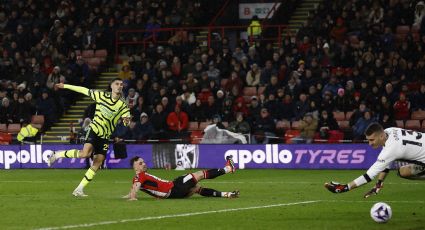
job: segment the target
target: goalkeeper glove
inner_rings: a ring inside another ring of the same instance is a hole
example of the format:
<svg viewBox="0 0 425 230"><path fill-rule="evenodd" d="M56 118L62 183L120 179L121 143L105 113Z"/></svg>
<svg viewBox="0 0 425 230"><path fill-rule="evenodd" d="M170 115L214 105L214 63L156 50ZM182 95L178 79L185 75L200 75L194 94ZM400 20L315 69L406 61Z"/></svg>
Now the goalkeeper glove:
<svg viewBox="0 0 425 230"><path fill-rule="evenodd" d="M337 182L332 182L334 181L327 183L325 183L325 187L331 192L336 193L341 193L349 191L349 188L347 184L341 184Z"/></svg>
<svg viewBox="0 0 425 230"><path fill-rule="evenodd" d="M377 195L379 191L383 188L383 182L382 180L378 180L374 187L368 192L364 195L364 198L367 198L373 195Z"/></svg>

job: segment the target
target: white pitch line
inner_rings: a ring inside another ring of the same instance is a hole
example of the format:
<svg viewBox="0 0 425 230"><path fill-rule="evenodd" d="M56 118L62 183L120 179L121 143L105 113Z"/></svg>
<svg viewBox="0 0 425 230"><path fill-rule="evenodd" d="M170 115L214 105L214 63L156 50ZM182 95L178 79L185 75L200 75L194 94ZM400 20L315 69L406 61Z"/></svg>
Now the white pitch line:
<svg viewBox="0 0 425 230"><path fill-rule="evenodd" d="M62 229L81 228L97 226L104 225L116 224L130 222L135 222L149 220L165 219L168 218L184 217L200 215L208 214L221 213L238 211L258 209L278 207L305 204L316 203L321 201L318 200L311 200L313 201L308 201L289 203L284 203L269 205L260 206L256 206L240 208L226 209L209 211L197 212L179 214L169 215L158 216L144 217L133 219L127 219L112 221L107 221L92 223L74 225L70 225L54 227L48 227L36 229L37 230L51 230Z"/></svg>
<svg viewBox="0 0 425 230"><path fill-rule="evenodd" d="M323 202L339 202L356 203L375 203L378 201L374 200L320 200ZM423 200L414 200L410 201L394 200L382 200L382 202L395 203L411 203L415 204L420 203L422 204L425 203L425 201Z"/></svg>

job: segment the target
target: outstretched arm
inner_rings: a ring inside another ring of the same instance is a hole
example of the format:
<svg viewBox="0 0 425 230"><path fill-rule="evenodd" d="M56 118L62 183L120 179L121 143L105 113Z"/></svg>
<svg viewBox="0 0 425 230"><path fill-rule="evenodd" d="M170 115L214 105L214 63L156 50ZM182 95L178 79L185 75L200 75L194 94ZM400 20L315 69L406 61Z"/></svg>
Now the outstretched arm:
<svg viewBox="0 0 425 230"><path fill-rule="evenodd" d="M59 83L55 85L57 88L62 89L68 89L85 95L88 96L90 95L89 90L89 89L84 87L71 85L69 84L68 84Z"/></svg>
<svg viewBox="0 0 425 230"><path fill-rule="evenodd" d="M137 183L134 183L128 195L129 196L124 198L128 198L129 201L132 201L137 200L137 196L136 198L137 192L140 188L141 184L140 182L135 182Z"/></svg>
<svg viewBox="0 0 425 230"><path fill-rule="evenodd" d="M325 183L325 187L330 191L334 193L339 193L346 192L350 190L354 189L372 181L372 179L378 176L378 181L374 188L369 192L372 193L377 194L382 187L383 180L384 180L388 172L389 172L387 168L392 161L390 160L382 160L378 159L369 169L366 173L347 184L342 184L334 182ZM364 197L366 198L370 196L371 194L366 193Z"/></svg>

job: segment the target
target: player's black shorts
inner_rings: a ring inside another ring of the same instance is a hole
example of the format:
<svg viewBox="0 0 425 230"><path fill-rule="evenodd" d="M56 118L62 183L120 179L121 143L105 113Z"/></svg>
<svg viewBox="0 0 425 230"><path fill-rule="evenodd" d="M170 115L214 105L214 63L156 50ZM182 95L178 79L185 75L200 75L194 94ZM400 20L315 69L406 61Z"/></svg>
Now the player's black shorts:
<svg viewBox="0 0 425 230"><path fill-rule="evenodd" d="M197 186L197 182L193 175L191 174L187 174L177 178L172 182L174 182L174 186L171 190L171 192L168 198L184 198L191 193L191 189Z"/></svg>
<svg viewBox="0 0 425 230"><path fill-rule="evenodd" d="M106 155L107 151L109 147L109 141L110 140L101 138L95 133L90 128L87 132L86 136L85 137L85 143L90 143L93 145L94 149L94 155L99 154Z"/></svg>

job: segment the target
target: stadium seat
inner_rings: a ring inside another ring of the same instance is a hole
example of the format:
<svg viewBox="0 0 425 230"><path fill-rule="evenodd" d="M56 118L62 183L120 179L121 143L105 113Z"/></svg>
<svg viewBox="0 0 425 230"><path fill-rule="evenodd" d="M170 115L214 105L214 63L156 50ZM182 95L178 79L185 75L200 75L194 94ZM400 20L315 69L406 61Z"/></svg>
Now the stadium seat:
<svg viewBox="0 0 425 230"><path fill-rule="evenodd" d="M39 124L43 125L45 121L44 115L33 115L31 119L31 123L34 124Z"/></svg>
<svg viewBox="0 0 425 230"><path fill-rule="evenodd" d="M295 129L298 130L299 129L300 121L292 121L291 124L291 129Z"/></svg>
<svg viewBox="0 0 425 230"><path fill-rule="evenodd" d="M95 58L91 58L87 59L87 64L90 66L96 66L96 67L100 65L101 61L100 58L93 57Z"/></svg>
<svg viewBox="0 0 425 230"><path fill-rule="evenodd" d="M191 143L194 144L199 144L201 141L203 136L203 132L199 130L194 130L196 131L192 131L191 134L190 139L191 137Z"/></svg>
<svg viewBox="0 0 425 230"><path fill-rule="evenodd" d="M199 125L199 129L203 131L207 126L211 124L211 122L201 122Z"/></svg>
<svg viewBox="0 0 425 230"><path fill-rule="evenodd" d="M8 133L5 133L1 132L0 135L0 145L4 145L11 144L12 140L12 135Z"/></svg>
<svg viewBox="0 0 425 230"><path fill-rule="evenodd" d="M336 120L339 121L345 120L345 116L344 112L339 112L335 111L334 113L333 111L333 115Z"/></svg>
<svg viewBox="0 0 425 230"><path fill-rule="evenodd" d="M259 95L263 94L265 90L265 87L263 86L261 87L259 87L257 93Z"/></svg>
<svg viewBox="0 0 425 230"><path fill-rule="evenodd" d="M17 123L12 123L14 124L9 124L8 127L7 132L12 134L16 134L19 133L19 132L21 128L21 124Z"/></svg>
<svg viewBox="0 0 425 230"><path fill-rule="evenodd" d="M414 120L424 120L425 118L425 111L413 111L411 115L411 119Z"/></svg>
<svg viewBox="0 0 425 230"><path fill-rule="evenodd" d="M351 117L353 113L353 111L348 111L347 113L346 111L345 120L349 120Z"/></svg>
<svg viewBox="0 0 425 230"><path fill-rule="evenodd" d="M257 95L257 91L256 87L244 87L243 90L243 95L246 96L252 96Z"/></svg>
<svg viewBox="0 0 425 230"><path fill-rule="evenodd" d="M405 124L405 129L414 130L420 130L421 128L421 124L419 120L407 120Z"/></svg>
<svg viewBox="0 0 425 230"><path fill-rule="evenodd" d="M195 130L199 130L199 123L197 122L189 122L188 130L191 131Z"/></svg>
<svg viewBox="0 0 425 230"><path fill-rule="evenodd" d="M96 50L94 54L94 57L102 58L106 58L107 56L107 51L106 49L102 49L100 50Z"/></svg>
<svg viewBox="0 0 425 230"><path fill-rule="evenodd" d="M397 127L402 128L404 128L404 121L402 120L396 120L396 123Z"/></svg>
<svg viewBox="0 0 425 230"><path fill-rule="evenodd" d="M7 125L5 124L0 124L0 132L7 132Z"/></svg>
<svg viewBox="0 0 425 230"><path fill-rule="evenodd" d="M291 130L287 130L285 133L284 140L285 138L285 143L289 144L292 143L292 138L298 137L300 136L300 132L301 131L297 130L289 129Z"/></svg>
<svg viewBox="0 0 425 230"><path fill-rule="evenodd" d="M424 132L425 130L425 122L422 122L421 131Z"/></svg>
<svg viewBox="0 0 425 230"><path fill-rule="evenodd" d="M396 27L396 34L408 34L410 31L410 27L406 25L400 25Z"/></svg>
<svg viewBox="0 0 425 230"><path fill-rule="evenodd" d="M348 120L344 120L342 121L337 121L338 124L341 130L351 130L351 125L350 127L349 122Z"/></svg>
<svg viewBox="0 0 425 230"><path fill-rule="evenodd" d="M82 52L82 56L85 60L86 59L94 57L94 51L92 50L83 50Z"/></svg>
<svg viewBox="0 0 425 230"><path fill-rule="evenodd" d="M336 130L330 130L329 133L328 143L340 143L344 138L344 133L340 131Z"/></svg>

